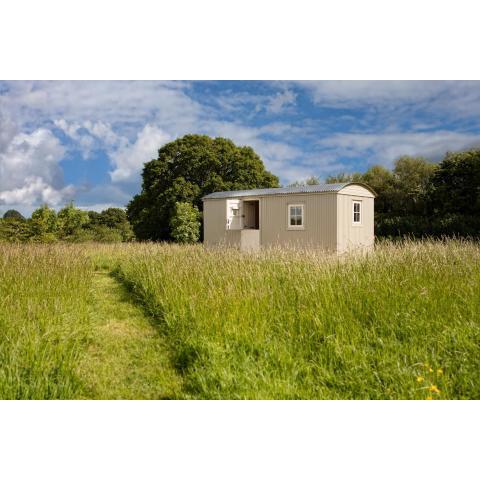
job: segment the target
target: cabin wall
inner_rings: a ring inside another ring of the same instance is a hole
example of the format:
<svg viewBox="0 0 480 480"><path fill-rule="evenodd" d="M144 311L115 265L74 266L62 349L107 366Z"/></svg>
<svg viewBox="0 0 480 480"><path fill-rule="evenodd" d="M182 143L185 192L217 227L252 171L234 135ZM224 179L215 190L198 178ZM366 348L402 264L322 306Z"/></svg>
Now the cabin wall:
<svg viewBox="0 0 480 480"><path fill-rule="evenodd" d="M210 246L235 242L236 238L235 235L238 231L238 238L240 231L231 230L232 236L231 234L227 240L226 230L227 214L227 203L225 199L210 199L204 201L203 206L204 228L204 243L206 246Z"/></svg>
<svg viewBox="0 0 480 480"><path fill-rule="evenodd" d="M294 194L265 196L260 199L260 241L262 246L284 245L302 247L314 247L334 251L337 245L337 216L336 212L337 208L336 193L329 193L313 194ZM304 204L304 230L293 230L288 228L288 204Z"/></svg>
<svg viewBox="0 0 480 480"><path fill-rule="evenodd" d="M340 190L338 193L340 195L352 195L362 197L374 198L374 196L371 192L371 191L361 185L358 185L354 184L352 185L348 185Z"/></svg>
<svg viewBox="0 0 480 480"><path fill-rule="evenodd" d="M342 253L356 249L368 250L374 247L374 198L372 194L368 196L361 191L362 195L349 195L343 194L344 189L341 194L337 194L337 213L338 217L337 228L337 252ZM361 224L359 225L353 223L353 201L361 201Z"/></svg>

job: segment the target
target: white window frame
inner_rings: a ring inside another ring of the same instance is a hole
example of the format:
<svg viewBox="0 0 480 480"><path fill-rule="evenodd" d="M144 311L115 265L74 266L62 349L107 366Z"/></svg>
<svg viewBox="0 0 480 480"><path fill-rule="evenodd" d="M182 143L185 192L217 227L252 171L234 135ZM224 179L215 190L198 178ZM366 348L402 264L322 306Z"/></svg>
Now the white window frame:
<svg viewBox="0 0 480 480"><path fill-rule="evenodd" d="M305 208L304 204L288 204L287 207L287 229L290 230L304 230L305 228ZM290 225L291 214L290 213L292 207L300 207L301 211L302 225Z"/></svg>
<svg viewBox="0 0 480 480"><path fill-rule="evenodd" d="M362 201L358 200L353 200L352 203L352 225L357 226L361 226L362 224L362 214L363 216L362 207ZM359 220L355 222L355 213L359 214ZM359 204L359 211L355 212L355 205Z"/></svg>

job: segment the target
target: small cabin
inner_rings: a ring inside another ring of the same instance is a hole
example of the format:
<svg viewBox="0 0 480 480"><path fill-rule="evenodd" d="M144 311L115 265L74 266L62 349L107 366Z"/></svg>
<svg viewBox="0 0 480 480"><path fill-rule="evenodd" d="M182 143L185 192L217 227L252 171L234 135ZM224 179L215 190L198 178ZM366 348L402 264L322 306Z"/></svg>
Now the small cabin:
<svg viewBox="0 0 480 480"><path fill-rule="evenodd" d="M203 197L204 227L204 242L206 246L231 246L246 250L253 250L263 246L313 247L336 253L342 253L356 249L370 249L374 243L374 204L375 192L368 186L362 183L348 182L349 183L310 185L295 187L260 189L211 193Z"/></svg>

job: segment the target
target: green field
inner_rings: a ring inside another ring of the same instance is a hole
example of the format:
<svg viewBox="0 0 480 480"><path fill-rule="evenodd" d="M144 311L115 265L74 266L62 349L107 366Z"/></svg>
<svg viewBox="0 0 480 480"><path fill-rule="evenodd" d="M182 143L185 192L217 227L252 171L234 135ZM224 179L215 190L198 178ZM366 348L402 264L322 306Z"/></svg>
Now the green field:
<svg viewBox="0 0 480 480"><path fill-rule="evenodd" d="M202 246L184 246L153 244L99 245L0 245L0 398L133 398L417 399L480 398L480 244L453 240L443 242L381 243L371 255L352 257L326 257L314 251L268 250L254 255L230 250L204 250Z"/></svg>

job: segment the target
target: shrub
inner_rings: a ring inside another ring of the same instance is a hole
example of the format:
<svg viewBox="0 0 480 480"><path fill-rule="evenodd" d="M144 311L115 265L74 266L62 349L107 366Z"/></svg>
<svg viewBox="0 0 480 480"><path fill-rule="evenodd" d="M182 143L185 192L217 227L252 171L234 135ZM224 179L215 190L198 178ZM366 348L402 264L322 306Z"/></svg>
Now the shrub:
<svg viewBox="0 0 480 480"><path fill-rule="evenodd" d="M174 240L180 243L193 243L198 241L200 236L200 220L199 222L200 215L198 209L187 202L176 202L175 211L170 223L171 231L171 235Z"/></svg>
<svg viewBox="0 0 480 480"><path fill-rule="evenodd" d="M97 225L92 229L93 235L93 240L99 242L107 243L111 243L122 242L123 238L120 230L114 228L110 228L104 225Z"/></svg>

